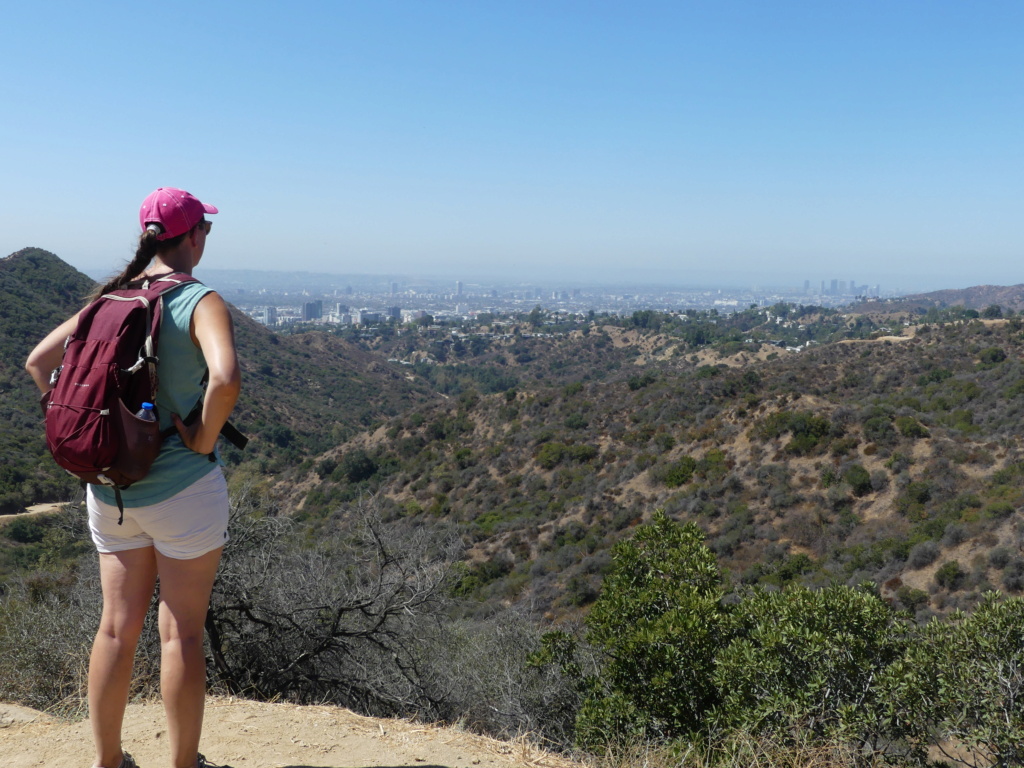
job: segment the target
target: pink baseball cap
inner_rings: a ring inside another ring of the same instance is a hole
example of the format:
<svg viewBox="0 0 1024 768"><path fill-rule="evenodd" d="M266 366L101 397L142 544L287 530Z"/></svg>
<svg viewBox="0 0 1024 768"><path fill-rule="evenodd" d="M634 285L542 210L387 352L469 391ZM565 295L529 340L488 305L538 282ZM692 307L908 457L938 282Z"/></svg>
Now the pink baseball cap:
<svg viewBox="0 0 1024 768"><path fill-rule="evenodd" d="M163 231L158 237L159 240L166 240L186 233L202 220L205 214L216 214L219 210L214 206L203 203L186 191L175 188L158 188L144 200L140 209L140 222L142 229L146 229L148 225L154 223L159 225Z"/></svg>

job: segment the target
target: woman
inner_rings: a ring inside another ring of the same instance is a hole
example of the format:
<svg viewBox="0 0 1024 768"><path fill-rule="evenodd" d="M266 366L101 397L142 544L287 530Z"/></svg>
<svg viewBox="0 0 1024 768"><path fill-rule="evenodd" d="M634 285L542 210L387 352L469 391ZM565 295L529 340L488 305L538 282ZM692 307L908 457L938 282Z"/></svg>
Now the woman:
<svg viewBox="0 0 1024 768"><path fill-rule="evenodd" d="M200 283L189 283L165 295L159 348L157 408L162 428L175 427L178 433L166 439L148 476L123 491L124 518L121 526L114 495L106 486L88 486L87 503L90 530L99 554L103 610L89 665L89 706L96 750L95 768L136 768L136 762L120 748L122 723L129 693L134 654L157 578L159 582L159 629L161 641L161 691L166 712L173 767L184 768L207 765L198 751L205 700L205 669L203 629L213 583L227 534L228 498L221 466L208 460L240 392L240 376L230 315L223 299ZM204 216L218 211L180 189L160 188L147 197L140 210L141 235L135 257L123 272L96 292L95 297L126 286L129 281L177 272L191 273L201 259L212 224ZM49 373L61 363L64 341L77 327L77 314L50 333L32 352L25 366L42 392L50 390ZM182 420L202 397L201 416L186 426ZM202 380L208 367L209 375L204 398Z"/></svg>

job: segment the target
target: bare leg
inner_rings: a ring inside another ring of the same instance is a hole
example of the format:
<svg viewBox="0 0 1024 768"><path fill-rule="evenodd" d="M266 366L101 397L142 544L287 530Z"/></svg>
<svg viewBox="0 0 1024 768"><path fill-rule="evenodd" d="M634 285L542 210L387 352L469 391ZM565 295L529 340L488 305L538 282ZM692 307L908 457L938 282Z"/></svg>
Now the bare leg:
<svg viewBox="0 0 1024 768"><path fill-rule="evenodd" d="M99 629L94 641L89 666L89 697L90 717L96 749L96 767L117 768L122 760L121 730L130 687L133 663L138 640L153 592L156 576L156 563L152 546L99 555L103 605Z"/></svg>
<svg viewBox="0 0 1024 768"><path fill-rule="evenodd" d="M197 558L186 560L178 560L156 553L160 583L159 626L162 646L161 661L161 691L167 718L172 764L176 768L195 768L203 720L206 690L205 661L203 650L204 625L214 580L221 556L222 547Z"/></svg>

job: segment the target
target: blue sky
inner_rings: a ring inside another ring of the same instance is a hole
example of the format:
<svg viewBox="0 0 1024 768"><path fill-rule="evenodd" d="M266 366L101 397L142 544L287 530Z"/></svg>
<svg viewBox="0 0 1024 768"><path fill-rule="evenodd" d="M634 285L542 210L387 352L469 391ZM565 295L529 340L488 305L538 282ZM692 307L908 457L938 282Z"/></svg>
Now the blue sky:
<svg viewBox="0 0 1024 768"><path fill-rule="evenodd" d="M80 269L113 268L133 252L139 202L156 186L181 186L221 208L207 248L207 264L216 267L576 281L623 280L685 284L785 284L834 278L908 289L1020 283L1024 243L1024 2L762 2L454 2L342 2L84 3L59 1L6 7L0 35L0 255L31 245L49 249Z"/></svg>

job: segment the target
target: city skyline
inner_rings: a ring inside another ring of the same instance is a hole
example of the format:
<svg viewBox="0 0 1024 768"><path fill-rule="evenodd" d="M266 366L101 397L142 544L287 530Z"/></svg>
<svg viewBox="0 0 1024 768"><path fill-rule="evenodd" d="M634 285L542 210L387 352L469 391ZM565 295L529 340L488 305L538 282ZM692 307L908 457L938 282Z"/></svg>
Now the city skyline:
<svg viewBox="0 0 1024 768"><path fill-rule="evenodd" d="M339 290L349 295L365 292L394 297L419 293L440 294L452 296L498 295L496 291L530 293L539 299L551 293L610 292L711 292L720 291L743 292L783 292L813 296L904 295L913 291L904 291L876 282L862 282L852 279L834 278L786 282L701 284L680 282L655 284L635 282L595 281L582 274L562 280L498 279L491 280L478 278L454 279L428 274L382 274L197 268L196 276L206 276L208 283L250 288L258 286L269 292L312 294L317 293L340 296ZM85 273L98 281L109 276L104 270L90 270ZM355 290L352 284L357 284L361 290Z"/></svg>

